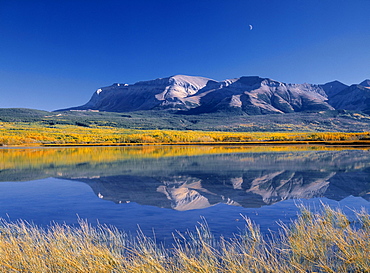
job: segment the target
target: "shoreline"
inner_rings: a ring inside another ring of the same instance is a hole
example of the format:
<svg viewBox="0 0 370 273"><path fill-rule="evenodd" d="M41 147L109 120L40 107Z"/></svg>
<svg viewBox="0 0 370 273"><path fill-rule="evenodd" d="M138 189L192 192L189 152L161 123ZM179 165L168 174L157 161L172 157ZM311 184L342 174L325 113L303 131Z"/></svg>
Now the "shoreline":
<svg viewBox="0 0 370 273"><path fill-rule="evenodd" d="M168 146L166 145L175 146L175 145L182 146L229 146L233 145L240 146L299 146L304 145L311 146L334 146L341 147L339 146L348 147L370 147L370 140L337 141L274 141L266 140L264 141L258 141L236 142L170 142L138 143L48 143L17 145L0 145L0 149L3 148L18 148L49 147L94 147L125 146Z"/></svg>

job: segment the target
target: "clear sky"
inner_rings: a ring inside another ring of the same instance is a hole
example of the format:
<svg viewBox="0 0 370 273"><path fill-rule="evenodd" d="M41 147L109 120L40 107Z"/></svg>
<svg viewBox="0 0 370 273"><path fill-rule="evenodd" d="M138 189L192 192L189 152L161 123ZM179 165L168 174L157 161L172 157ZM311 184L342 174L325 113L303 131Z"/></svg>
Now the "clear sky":
<svg viewBox="0 0 370 273"><path fill-rule="evenodd" d="M270 78L287 83L325 83L336 79L346 84L358 83L370 77L370 0L176 0L0 0L0 108L19 107L52 110L85 104L97 88L117 83L130 83L181 74L207 77L217 80L252 75Z"/></svg>

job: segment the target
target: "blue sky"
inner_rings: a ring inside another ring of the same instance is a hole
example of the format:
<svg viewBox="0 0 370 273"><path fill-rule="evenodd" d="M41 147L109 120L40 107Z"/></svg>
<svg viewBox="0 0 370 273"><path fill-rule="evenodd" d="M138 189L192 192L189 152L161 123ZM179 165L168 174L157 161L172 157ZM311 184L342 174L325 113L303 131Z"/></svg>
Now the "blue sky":
<svg viewBox="0 0 370 273"><path fill-rule="evenodd" d="M336 79L347 84L359 83L370 76L370 0L227 0L221 1L199 0L101 0L0 0L0 107L19 107L52 110L85 104L96 89L116 83L131 83L179 74L209 77L216 80L252 75L256 75L290 83L325 83Z"/></svg>

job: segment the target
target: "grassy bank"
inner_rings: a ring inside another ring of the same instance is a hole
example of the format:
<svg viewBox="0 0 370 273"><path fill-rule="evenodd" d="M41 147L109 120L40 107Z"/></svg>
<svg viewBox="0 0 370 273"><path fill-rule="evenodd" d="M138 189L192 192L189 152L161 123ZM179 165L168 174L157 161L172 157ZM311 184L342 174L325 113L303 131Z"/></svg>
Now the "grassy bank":
<svg viewBox="0 0 370 273"><path fill-rule="evenodd" d="M341 212L325 207L321 213L314 213L303 208L298 219L289 226L282 226L280 232L270 239L264 239L256 226L246 219L246 232L231 239L215 238L209 230L206 224L201 224L194 233L184 236L178 235L172 248L165 248L149 238L142 235L131 238L115 229L104 226L92 227L82 220L79 228L55 224L46 230L23 222L11 223L4 221L0 222L0 272L194 272L370 272L370 215L363 212L357 214L357 218L352 222Z"/></svg>
<svg viewBox="0 0 370 273"><path fill-rule="evenodd" d="M282 143L320 141L324 142L331 141L346 141L351 142L361 140L368 140L370 136L369 132L352 133L338 132L248 132L190 131L186 130L182 131L170 130L144 130L128 129L109 127L84 127L72 125L62 125L44 126L17 122L13 123L3 123L0 123L0 145L4 146L9 145L21 145L28 146L37 145L103 145L142 144L163 144L184 143L188 144L201 143L207 143L211 144L220 143L248 143L266 141L271 141L278 145L279 140Z"/></svg>

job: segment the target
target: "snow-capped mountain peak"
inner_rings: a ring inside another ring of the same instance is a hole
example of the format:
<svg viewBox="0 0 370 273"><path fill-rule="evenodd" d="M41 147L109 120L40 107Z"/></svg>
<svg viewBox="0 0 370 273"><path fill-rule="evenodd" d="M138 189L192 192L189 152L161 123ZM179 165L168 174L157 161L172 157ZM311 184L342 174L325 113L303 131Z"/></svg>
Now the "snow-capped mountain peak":
<svg viewBox="0 0 370 273"><path fill-rule="evenodd" d="M196 114L223 111L238 111L249 115L286 113L306 111L318 111L338 109L356 110L357 105L354 100L360 101L358 96L364 97L361 103L361 111L370 110L370 104L368 108L366 99L370 94L365 93L370 91L370 80L365 80L359 85L348 86L338 81L330 82L322 85L314 84L290 84L256 76L247 76L219 81L197 76L175 75L170 77L138 82L134 84L115 84L97 89L88 103L84 105L63 110L93 110L115 112L123 112L143 110L166 110L186 112L190 114Z"/></svg>

